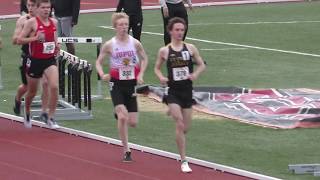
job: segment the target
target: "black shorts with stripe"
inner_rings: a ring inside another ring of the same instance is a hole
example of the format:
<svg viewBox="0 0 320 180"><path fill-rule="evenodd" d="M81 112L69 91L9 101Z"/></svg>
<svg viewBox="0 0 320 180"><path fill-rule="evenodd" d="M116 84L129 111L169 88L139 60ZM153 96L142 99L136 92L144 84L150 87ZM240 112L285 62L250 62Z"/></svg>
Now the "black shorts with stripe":
<svg viewBox="0 0 320 180"><path fill-rule="evenodd" d="M111 79L109 83L109 87L110 93L114 107L118 105L122 104L127 108L128 112L138 112L137 98L136 97L134 93L135 93L135 87L137 83L136 80L121 80Z"/></svg>
<svg viewBox="0 0 320 180"><path fill-rule="evenodd" d="M26 68L28 76L32 77L33 78L41 78L45 70L49 67L53 65L57 66L56 60L53 56L52 58L46 59L41 59L29 58L26 64Z"/></svg>

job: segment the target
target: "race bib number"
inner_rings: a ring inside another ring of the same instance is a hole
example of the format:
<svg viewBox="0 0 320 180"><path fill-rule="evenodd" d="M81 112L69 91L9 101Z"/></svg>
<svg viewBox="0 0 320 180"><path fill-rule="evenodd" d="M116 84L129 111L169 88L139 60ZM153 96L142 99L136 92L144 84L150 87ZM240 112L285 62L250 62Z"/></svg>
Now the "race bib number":
<svg viewBox="0 0 320 180"><path fill-rule="evenodd" d="M181 53L182 55L182 59L185 60L190 60L190 55L188 51L183 51Z"/></svg>
<svg viewBox="0 0 320 180"><path fill-rule="evenodd" d="M53 54L55 50L55 42L47 42L43 43L43 54Z"/></svg>
<svg viewBox="0 0 320 180"><path fill-rule="evenodd" d="M175 81L179 81L188 79L189 73L189 68L187 67L181 67L179 68L173 68L173 80Z"/></svg>
<svg viewBox="0 0 320 180"><path fill-rule="evenodd" d="M120 68L119 71L119 79L122 80L130 80L135 79L135 74L134 67L123 67L125 68Z"/></svg>

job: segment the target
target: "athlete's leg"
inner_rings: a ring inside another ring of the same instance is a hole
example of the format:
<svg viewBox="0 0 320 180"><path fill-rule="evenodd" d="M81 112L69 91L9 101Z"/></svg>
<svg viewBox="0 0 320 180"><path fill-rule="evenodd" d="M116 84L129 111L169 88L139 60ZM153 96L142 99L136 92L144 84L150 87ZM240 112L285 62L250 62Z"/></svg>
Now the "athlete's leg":
<svg viewBox="0 0 320 180"><path fill-rule="evenodd" d="M188 131L191 125L192 115L192 109L190 108L185 108L183 109L182 110L183 121L184 127L184 133L186 134Z"/></svg>
<svg viewBox="0 0 320 180"><path fill-rule="evenodd" d="M25 68L25 63L24 63L20 66L19 70L20 69L22 84L19 85L17 91L15 98L15 104L13 109L15 114L18 115L20 115L21 111L21 104L22 98L25 94L27 91L27 80ZM23 59L26 57L21 57L23 58L22 60L23 62L27 59Z"/></svg>
<svg viewBox="0 0 320 180"><path fill-rule="evenodd" d="M15 97L16 99L16 101L21 102L22 98L25 94L27 91L27 85L23 84L20 84L18 87L17 92Z"/></svg>
<svg viewBox="0 0 320 180"><path fill-rule="evenodd" d="M72 35L72 18L71 16L69 17L65 17L61 18L61 36L66 37L71 37ZM67 51L68 52L71 54L75 55L75 47L73 43L66 43Z"/></svg>
<svg viewBox="0 0 320 180"><path fill-rule="evenodd" d="M41 78L42 90L41 100L42 104L42 113L47 113L48 107L48 98L46 97L49 97L49 93L48 82L46 75L44 74L45 75Z"/></svg>
<svg viewBox="0 0 320 180"><path fill-rule="evenodd" d="M134 19L130 21L133 21L129 23L132 23L132 33L134 38L140 41L142 29L142 24L143 22L142 15L140 16L137 15L131 18Z"/></svg>
<svg viewBox="0 0 320 180"><path fill-rule="evenodd" d="M44 71L45 77L47 77L48 82L49 96L48 109L49 107L48 115L49 119L54 117L54 113L55 114L58 97L58 71L57 66L53 65L51 65Z"/></svg>
<svg viewBox="0 0 320 180"><path fill-rule="evenodd" d="M164 31L163 29L164 35L164 41L165 45L169 44L171 41L170 35L169 34L166 28L167 28L168 22L170 18L170 17L164 17L163 10L163 8L161 8L161 10L163 21L163 25ZM170 12L169 11L169 16L170 16Z"/></svg>
<svg viewBox="0 0 320 180"><path fill-rule="evenodd" d="M29 76L27 76L28 86L27 84L27 89L28 89L26 94L25 97L25 113L29 115L30 115L30 108L32 101L35 96L37 92L39 81L41 79L37 78L33 78Z"/></svg>
<svg viewBox="0 0 320 180"><path fill-rule="evenodd" d="M185 20L186 25L185 30L184 37L183 39L184 41L187 35L188 29L188 14L186 9L184 5L183 4L179 4L176 8L175 15L175 17L179 17Z"/></svg>
<svg viewBox="0 0 320 180"><path fill-rule="evenodd" d="M118 118L118 129L120 140L122 141L123 149L124 153L130 151L128 144L128 126L129 114L126 108L123 104L120 104L115 106L115 112Z"/></svg>
<svg viewBox="0 0 320 180"><path fill-rule="evenodd" d="M129 112L129 116L128 123L130 127L136 127L138 122L138 112Z"/></svg>
<svg viewBox="0 0 320 180"><path fill-rule="evenodd" d="M185 126L183 120L182 110L180 106L177 104L173 103L169 103L168 105L170 110L170 114L175 121L176 125L176 141L181 160L185 160L186 157L185 152L185 135L184 130L185 132Z"/></svg>

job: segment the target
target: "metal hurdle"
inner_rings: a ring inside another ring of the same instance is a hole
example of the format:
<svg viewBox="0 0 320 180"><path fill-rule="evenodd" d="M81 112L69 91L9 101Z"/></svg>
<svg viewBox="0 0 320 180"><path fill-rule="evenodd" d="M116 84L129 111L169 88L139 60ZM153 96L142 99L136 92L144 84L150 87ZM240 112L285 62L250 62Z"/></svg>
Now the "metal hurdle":
<svg viewBox="0 0 320 180"><path fill-rule="evenodd" d="M60 55L56 58L58 63L59 77L59 98L55 115L56 120L79 120L92 119L91 92L91 81L92 65L86 61L65 51L61 50ZM41 107L42 103L40 97L36 97L31 106L32 106L31 111L32 119L38 119L42 112ZM65 90L66 78L67 80L67 97ZM83 85L81 82L83 76ZM82 98L84 102L82 107ZM21 105L24 106L24 101ZM67 66L68 71L65 70ZM82 91L84 95L82 97Z"/></svg>
<svg viewBox="0 0 320 180"><path fill-rule="evenodd" d="M65 51L61 51L61 55L58 60L59 62L59 93L62 99L65 99L69 103L81 109L82 107L82 100L83 98L84 107L86 107L88 111L91 111L91 101L92 97L91 92L91 83L92 65L86 61L79 58ZM66 98L65 91L65 74L67 74L67 96ZM81 81L81 79L83 75L83 87ZM66 66L67 66L68 71L64 71ZM83 88L83 96L82 93L82 86Z"/></svg>
<svg viewBox="0 0 320 180"><path fill-rule="evenodd" d="M97 54L96 52L97 57L99 56L100 52L101 45L102 41L102 37L59 37L58 40L59 43L79 43L83 44L87 43L96 44L97 48ZM102 82L99 75L97 73L97 87L96 94L94 95L92 95L92 99L102 99Z"/></svg>

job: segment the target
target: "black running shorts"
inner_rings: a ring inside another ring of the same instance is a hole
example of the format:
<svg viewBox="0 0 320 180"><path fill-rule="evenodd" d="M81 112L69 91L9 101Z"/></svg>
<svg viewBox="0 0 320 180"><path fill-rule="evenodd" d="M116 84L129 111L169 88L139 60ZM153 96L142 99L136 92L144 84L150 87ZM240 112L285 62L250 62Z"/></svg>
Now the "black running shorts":
<svg viewBox="0 0 320 180"><path fill-rule="evenodd" d="M184 109L191 108L193 104L193 99L192 95L193 90L191 88L181 89L175 89L169 88L168 95L164 98L164 102L165 102L168 104L176 104L180 106L180 107Z"/></svg>
<svg viewBox="0 0 320 180"><path fill-rule="evenodd" d="M27 73L30 77L35 78L41 78L45 70L49 67L53 65L56 66L56 61L54 57L47 59L39 59L31 58L28 60L26 65Z"/></svg>
<svg viewBox="0 0 320 180"><path fill-rule="evenodd" d="M136 84L136 80L121 80L111 79L109 83L109 87L110 93L114 107L115 106L122 104L127 108L128 112L138 112L137 98L136 97L134 94L135 93L134 90L137 83Z"/></svg>

